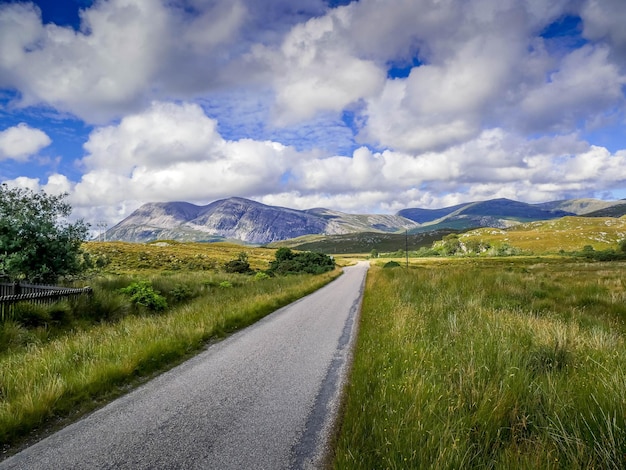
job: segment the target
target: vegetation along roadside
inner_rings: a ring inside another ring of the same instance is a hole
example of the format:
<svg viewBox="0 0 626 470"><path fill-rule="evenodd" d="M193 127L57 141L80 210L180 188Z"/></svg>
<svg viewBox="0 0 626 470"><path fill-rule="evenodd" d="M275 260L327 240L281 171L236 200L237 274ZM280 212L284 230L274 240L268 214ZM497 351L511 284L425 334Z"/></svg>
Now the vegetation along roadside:
<svg viewBox="0 0 626 470"><path fill-rule="evenodd" d="M625 347L626 284L623 278L626 263L619 261L608 263L546 258L464 259L414 261L409 269L373 267L368 276L353 370L347 393L345 415L337 445L334 465L336 469L357 468L624 468L626 449L626 351Z"/></svg>
<svg viewBox="0 0 626 470"><path fill-rule="evenodd" d="M328 257L324 257L325 266L312 269L322 274L275 275L268 266L275 250L252 248L243 253L240 246L228 245L161 243L157 245L88 243L83 247L92 268L72 281L73 285L91 284L94 295L47 306L22 304L0 326L0 446L6 455L32 436L74 418L127 391L128 387L172 366L202 348L209 341L252 323L275 310L317 289L340 274ZM282 251L282 258L299 259L296 253ZM281 263L274 256L273 267L278 268ZM203 261L208 263L206 270L199 267Z"/></svg>

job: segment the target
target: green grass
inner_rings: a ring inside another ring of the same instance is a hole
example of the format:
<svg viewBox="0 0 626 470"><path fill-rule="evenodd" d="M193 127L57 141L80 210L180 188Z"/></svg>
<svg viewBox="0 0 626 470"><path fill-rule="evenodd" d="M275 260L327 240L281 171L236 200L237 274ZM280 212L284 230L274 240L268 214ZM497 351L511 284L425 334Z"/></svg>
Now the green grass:
<svg viewBox="0 0 626 470"><path fill-rule="evenodd" d="M623 279L624 263L590 263L532 259L435 261L396 269L371 268L368 278L351 380L347 390L345 417L338 439L334 467L338 469L477 468L574 468L624 468L626 464L626 358L624 322L626 315L626 286Z"/></svg>
<svg viewBox="0 0 626 470"><path fill-rule="evenodd" d="M131 307L119 292L119 288L128 285L137 276L111 276L100 278L94 287L94 298L84 303L82 315L95 317L96 323L74 321L71 331L60 329L51 334L51 327L38 326L39 335L14 322L1 325L0 333L12 338L17 343L0 354L0 448L5 449L14 444L37 428L49 426L55 422L91 409L102 401L122 393L127 386L170 367L201 348L208 341L250 324L273 311L317 289L338 275L338 270L327 274L270 278L214 273L182 273L148 277L155 288L165 294L173 305L164 313L155 313L140 307Z"/></svg>

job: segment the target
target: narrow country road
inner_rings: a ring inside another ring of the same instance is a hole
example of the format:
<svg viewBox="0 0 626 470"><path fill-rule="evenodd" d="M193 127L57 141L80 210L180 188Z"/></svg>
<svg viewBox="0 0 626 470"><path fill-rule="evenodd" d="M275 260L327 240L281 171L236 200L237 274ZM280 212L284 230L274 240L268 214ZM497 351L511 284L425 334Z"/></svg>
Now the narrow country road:
<svg viewBox="0 0 626 470"><path fill-rule="evenodd" d="M311 295L277 311L254 325L208 348L204 352L88 416L1 463L0 469L265 469L317 468L321 463L332 421L336 414L340 389L343 383L353 340L368 264L363 262L348 268L339 278Z"/></svg>

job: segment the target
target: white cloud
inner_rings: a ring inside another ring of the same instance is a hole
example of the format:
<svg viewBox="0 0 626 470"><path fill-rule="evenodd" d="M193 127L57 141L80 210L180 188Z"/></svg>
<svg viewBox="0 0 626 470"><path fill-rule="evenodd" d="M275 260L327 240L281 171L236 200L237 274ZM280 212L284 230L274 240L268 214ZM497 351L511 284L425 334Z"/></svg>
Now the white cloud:
<svg viewBox="0 0 626 470"><path fill-rule="evenodd" d="M549 130L570 131L578 126L580 120L590 120L597 116L623 106L624 100L622 87L626 82L626 76L622 75L617 67L608 60L608 48L600 46L586 46L573 51L563 58L558 70L550 74L548 81L529 91L520 103L523 119L531 130L541 130L545 132Z"/></svg>
<svg viewBox="0 0 626 470"><path fill-rule="evenodd" d="M253 49L252 57L270 68L276 95L275 120L280 126L312 118L319 111L332 111L339 112L352 103L378 92L384 81L385 72L375 62L355 56L343 40L350 22L350 11L346 8L332 10L325 16L311 19L305 23L297 25L287 34L280 48L257 47Z"/></svg>
<svg viewBox="0 0 626 470"><path fill-rule="evenodd" d="M626 28L624 28L624 21L626 17L626 3L621 0L586 0L581 10L581 16L584 22L584 36L592 40L605 40L612 46L615 56L617 56L621 62L622 66L626 66Z"/></svg>
<svg viewBox="0 0 626 470"><path fill-rule="evenodd" d="M49 136L44 132L38 129L31 128L26 123L21 123L16 126L8 128L0 132L0 160L10 159L18 161L26 161L45 147L49 146L52 142Z"/></svg>
<svg viewBox="0 0 626 470"><path fill-rule="evenodd" d="M111 0L107 2L97 2L93 7L82 12L82 30L77 32L68 27L59 27L53 24L42 25L39 10L31 6L8 4L0 8L0 20L4 27L3 35L19 37L10 42L0 57L0 72L5 78L5 84L17 88L22 94L21 105L31 105L43 102L65 111L69 111L90 121L99 121L109 118L113 113L130 109L139 102L158 65L158 56L163 53L162 44L167 18L159 3L148 0ZM28 26L28 34L18 33L25 22Z"/></svg>
<svg viewBox="0 0 626 470"><path fill-rule="evenodd" d="M206 116L198 105L185 103L179 104L155 102L145 112L127 116L118 124L94 130L85 146L88 154L81 163L87 170L75 187L72 199L79 206L118 206L125 201L143 202L180 200L206 202L227 195L250 197L272 191L279 186L291 160L298 156L294 149L275 142L244 139L233 141L224 140L216 130L216 122Z"/></svg>
<svg viewBox="0 0 626 470"><path fill-rule="evenodd" d="M76 31L69 27L60 27L53 24L42 25L39 10L30 4L7 4L0 6L0 84L18 89L21 94L20 105L25 106L44 103L63 111L68 111L88 121L101 123L138 109L146 102L162 94L184 94L191 90L203 89L214 82L219 61L224 62L225 58L213 53L225 42L233 40L243 23L246 11L241 2L218 2L208 5L196 2L194 16L188 15L183 8L175 8L178 4L153 0L109 0L98 2L81 12L81 30Z"/></svg>

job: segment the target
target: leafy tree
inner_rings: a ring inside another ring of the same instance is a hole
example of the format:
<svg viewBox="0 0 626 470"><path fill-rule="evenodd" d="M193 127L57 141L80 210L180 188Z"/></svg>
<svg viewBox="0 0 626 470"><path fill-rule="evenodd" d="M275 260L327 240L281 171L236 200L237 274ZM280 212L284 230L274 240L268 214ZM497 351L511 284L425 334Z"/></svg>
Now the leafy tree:
<svg viewBox="0 0 626 470"><path fill-rule="evenodd" d="M71 224L67 219L71 213L71 206L65 202L66 194L56 196L21 188L10 188L3 183L0 187L0 273L15 281L24 280L32 282L56 282L60 276L78 273L81 269L81 244L87 238L88 226L81 219Z"/></svg>

